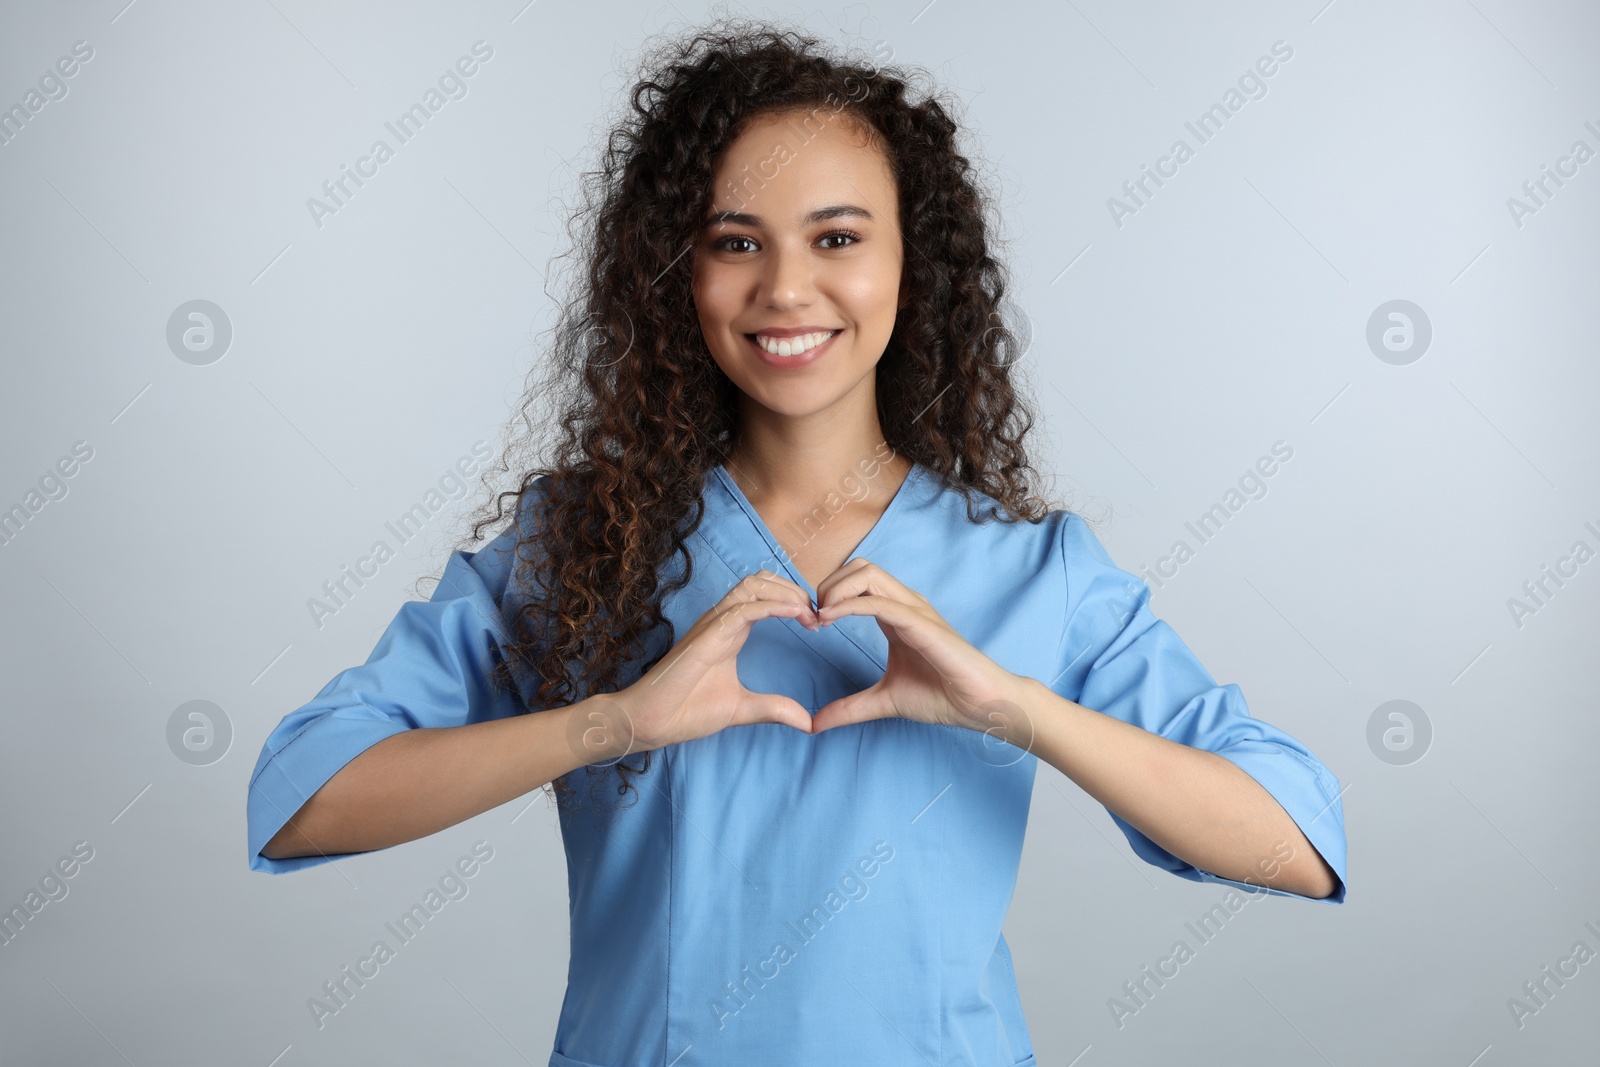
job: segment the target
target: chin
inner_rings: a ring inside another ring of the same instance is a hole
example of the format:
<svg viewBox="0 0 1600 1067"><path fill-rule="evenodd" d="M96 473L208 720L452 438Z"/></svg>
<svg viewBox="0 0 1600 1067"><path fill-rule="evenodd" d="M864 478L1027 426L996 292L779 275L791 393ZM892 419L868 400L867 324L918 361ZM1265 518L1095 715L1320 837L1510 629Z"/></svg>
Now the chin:
<svg viewBox="0 0 1600 1067"><path fill-rule="evenodd" d="M841 398L845 391L831 388L789 388L775 387L766 389L743 390L749 399L776 414L792 418L805 417L827 409Z"/></svg>

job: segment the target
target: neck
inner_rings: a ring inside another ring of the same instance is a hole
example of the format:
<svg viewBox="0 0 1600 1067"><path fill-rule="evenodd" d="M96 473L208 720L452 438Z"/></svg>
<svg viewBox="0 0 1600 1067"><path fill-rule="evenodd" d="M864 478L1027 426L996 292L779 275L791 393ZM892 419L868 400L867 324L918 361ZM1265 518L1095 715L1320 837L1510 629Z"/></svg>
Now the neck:
<svg viewBox="0 0 1600 1067"><path fill-rule="evenodd" d="M857 497L865 483L868 497L891 497L911 468L909 459L893 451L884 438L872 398L868 396L864 412L838 413L824 410L802 418L782 416L770 411L742 410L739 431L725 466L750 501L814 501L834 492Z"/></svg>

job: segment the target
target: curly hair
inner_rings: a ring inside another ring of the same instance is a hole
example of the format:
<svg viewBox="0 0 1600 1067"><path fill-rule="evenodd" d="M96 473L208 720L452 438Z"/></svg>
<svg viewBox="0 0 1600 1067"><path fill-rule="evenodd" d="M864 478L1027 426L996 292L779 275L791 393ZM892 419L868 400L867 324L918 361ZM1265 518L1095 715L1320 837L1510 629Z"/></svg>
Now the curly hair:
<svg viewBox="0 0 1600 1067"><path fill-rule="evenodd" d="M1041 521L1046 513L1023 442L1035 415L1014 384L1020 347L1017 313L1005 298L1008 274L992 254L991 203L958 145L953 101L913 87L926 71L845 57L801 29L724 17L644 50L635 84L593 170L581 176L582 203L568 226L583 266L560 305L544 368L535 365L519 409L526 433L512 430L498 472L519 471L521 484L495 493L472 526L472 539L530 501L537 514L515 549L532 594L510 613L516 643L503 648L495 679L511 685L513 664L539 682L528 710L558 706L632 685L676 640L662 598L687 586L693 571L686 543L703 518L703 479L730 454L737 431L737 389L713 360L693 313L690 249L712 202L714 166L748 123L757 116L830 106L860 124L889 159L898 194L906 301L875 372L878 413L887 444L964 493L972 522L978 494L1004 507L1003 521ZM651 767L647 750L614 764L618 796ZM573 792L565 774L552 783L558 803ZM684 569L663 583L667 563L678 555Z"/></svg>

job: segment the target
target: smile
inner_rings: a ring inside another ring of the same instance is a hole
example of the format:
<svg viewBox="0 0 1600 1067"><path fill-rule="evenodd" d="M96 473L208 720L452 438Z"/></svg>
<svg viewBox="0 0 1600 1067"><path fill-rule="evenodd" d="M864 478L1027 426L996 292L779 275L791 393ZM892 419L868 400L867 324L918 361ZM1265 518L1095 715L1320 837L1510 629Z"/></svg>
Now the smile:
<svg viewBox="0 0 1600 1067"><path fill-rule="evenodd" d="M790 338L772 338L760 334L748 335L757 345L770 354L782 357L789 357L801 355L821 346L840 331L835 330L812 333Z"/></svg>

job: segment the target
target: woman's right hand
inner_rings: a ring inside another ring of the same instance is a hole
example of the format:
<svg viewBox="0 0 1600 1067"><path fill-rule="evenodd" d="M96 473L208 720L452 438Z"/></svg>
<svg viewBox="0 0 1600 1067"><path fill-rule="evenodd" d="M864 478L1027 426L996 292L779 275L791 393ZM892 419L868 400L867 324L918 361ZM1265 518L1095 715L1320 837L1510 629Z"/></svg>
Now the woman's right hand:
<svg viewBox="0 0 1600 1067"><path fill-rule="evenodd" d="M765 722L786 724L810 734L812 715L795 700L776 694L755 693L744 687L736 675L736 655L747 639L751 625L762 618L793 617L812 630L821 627L808 595L797 583L763 569L745 577L709 608L661 659L635 683L619 691L584 702L593 706L581 709L574 741L584 754L595 754L595 762L613 762L628 754L707 736L730 726Z"/></svg>

